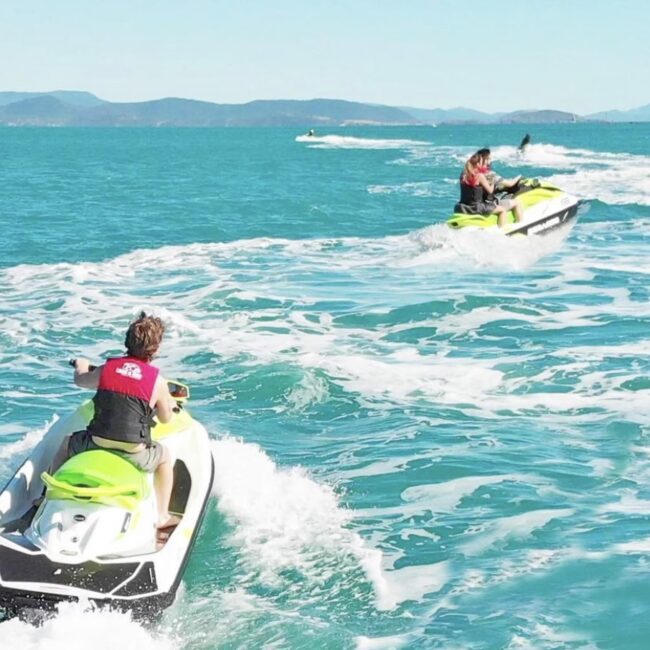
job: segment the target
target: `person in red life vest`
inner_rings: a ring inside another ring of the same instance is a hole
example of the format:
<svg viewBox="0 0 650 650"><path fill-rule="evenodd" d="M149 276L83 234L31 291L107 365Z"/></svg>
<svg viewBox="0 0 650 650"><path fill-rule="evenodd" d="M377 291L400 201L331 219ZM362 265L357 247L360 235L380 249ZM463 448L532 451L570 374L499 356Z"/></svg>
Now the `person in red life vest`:
<svg viewBox="0 0 650 650"><path fill-rule="evenodd" d="M483 148L476 151L480 158L479 165L479 172L484 174L489 183L494 185L496 192L510 191L514 190L521 180L521 175L508 179L502 177L493 170L491 166L491 150L488 148Z"/></svg>
<svg viewBox="0 0 650 650"><path fill-rule="evenodd" d="M76 432L65 439L53 463L53 468L59 467L67 458L87 450L104 449L120 455L143 471L154 472L154 486L158 510L157 529L167 528L179 523L168 511L173 482L173 469L169 451L164 445L151 439L151 429L154 424L153 415L162 423L169 422L177 405L168 390L167 383L156 366L150 365L162 341L165 328L161 319L141 313L129 326L125 338L126 356L109 359L102 365L92 369L87 359L80 358L75 361L74 383L83 388L97 389L94 398L94 416L86 430Z"/></svg>
<svg viewBox="0 0 650 650"><path fill-rule="evenodd" d="M468 159L460 176L460 200L455 207L455 211L467 214L497 214L498 224L501 229L506 226L506 216L509 211L513 211L516 223L521 220L522 210L520 201L516 198L501 200L494 196L496 188L496 182L490 182L486 175L489 171L490 155L489 150L484 149L477 152ZM513 186L519 179L513 179Z"/></svg>

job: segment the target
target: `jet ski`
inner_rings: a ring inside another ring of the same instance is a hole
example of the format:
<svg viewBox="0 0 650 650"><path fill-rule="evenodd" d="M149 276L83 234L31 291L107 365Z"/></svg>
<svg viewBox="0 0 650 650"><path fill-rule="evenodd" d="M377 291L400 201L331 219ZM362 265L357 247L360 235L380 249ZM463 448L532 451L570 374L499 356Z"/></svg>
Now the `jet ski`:
<svg viewBox="0 0 650 650"><path fill-rule="evenodd" d="M151 436L169 448L174 464L174 482L169 511L180 521L176 527L165 531L168 536L163 542L155 528L157 512L153 487L153 474L143 472L123 458L106 450L90 450L71 457L52 475L48 473L50 464L64 436L86 428L93 416L94 406L90 400L82 404L69 416L55 421L0 494L0 608L7 617L18 615L32 616L55 609L61 601L87 601L95 605L130 611L135 618L152 619L172 603L197 536L210 496L214 472L210 441L205 428L190 415L184 406L189 397L189 388L178 382L169 382L170 392L178 404L170 423L156 423Z"/></svg>
<svg viewBox="0 0 650 650"><path fill-rule="evenodd" d="M577 219L580 200L555 186L547 183L543 183L536 179L522 179L516 186L507 191L497 192L497 196L504 197L516 196L521 202L523 210L523 217L521 222L515 224L513 212L508 212L506 219L509 224L513 224L506 227L505 234L509 236L516 235L544 234L573 222ZM491 228L498 228L497 214L480 215L457 212L446 222L449 227L459 229L468 227ZM457 209L463 204L457 204Z"/></svg>

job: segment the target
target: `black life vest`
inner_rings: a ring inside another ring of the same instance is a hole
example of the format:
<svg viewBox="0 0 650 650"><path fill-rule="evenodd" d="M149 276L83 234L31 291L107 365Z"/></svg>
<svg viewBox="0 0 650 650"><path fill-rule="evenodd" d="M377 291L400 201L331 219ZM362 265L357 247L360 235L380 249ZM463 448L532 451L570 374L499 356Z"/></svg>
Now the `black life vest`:
<svg viewBox="0 0 650 650"><path fill-rule="evenodd" d="M485 190L477 180L475 185L467 184L462 173L459 180L460 182L460 198L459 203L470 206L474 206L485 201L486 195Z"/></svg>
<svg viewBox="0 0 650 650"><path fill-rule="evenodd" d="M94 416L87 429L90 434L111 440L130 443L151 443L151 428L154 424L153 417L154 411L150 404L159 370L145 361L130 357L124 357L115 359L108 359L103 367L97 391L93 399L94 407Z"/></svg>

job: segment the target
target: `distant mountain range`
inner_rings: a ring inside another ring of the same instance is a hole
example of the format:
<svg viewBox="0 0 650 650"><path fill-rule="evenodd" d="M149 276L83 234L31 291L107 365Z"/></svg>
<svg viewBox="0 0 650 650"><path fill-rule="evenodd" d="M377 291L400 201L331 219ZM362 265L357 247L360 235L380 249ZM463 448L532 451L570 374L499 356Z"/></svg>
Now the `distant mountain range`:
<svg viewBox="0 0 650 650"><path fill-rule="evenodd" d="M549 110L520 111L490 114L467 108L441 109L423 109L408 107L397 107L327 99L299 100L260 100L242 104L219 104L189 99L171 98L140 102L122 103L105 101L88 92L74 91L54 91L50 92L0 92L0 125L11 126L162 126L205 127L228 126L290 126L303 127L336 126L356 124L384 125L449 124L524 124L597 121L614 122L631 122L650 121L650 105L626 111L609 111L583 116L561 111Z"/></svg>

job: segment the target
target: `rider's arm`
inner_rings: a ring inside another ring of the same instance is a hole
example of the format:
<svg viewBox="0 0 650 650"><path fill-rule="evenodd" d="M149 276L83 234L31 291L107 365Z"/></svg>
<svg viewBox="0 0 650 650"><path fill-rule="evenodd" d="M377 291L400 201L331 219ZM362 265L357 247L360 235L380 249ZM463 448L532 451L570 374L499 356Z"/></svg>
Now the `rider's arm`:
<svg viewBox="0 0 650 650"><path fill-rule="evenodd" d="M168 389L167 382L161 375L159 375L154 389L155 401L154 405L159 422L166 423L172 419L173 415L173 409L177 406L175 401L171 396Z"/></svg>
<svg viewBox="0 0 650 650"><path fill-rule="evenodd" d="M99 385L100 376L103 366L101 366L91 369L89 360L82 358L76 359L73 381L76 385L83 388L96 389Z"/></svg>
<svg viewBox="0 0 650 650"><path fill-rule="evenodd" d="M479 183L488 194L493 194L495 187L493 183L491 184L487 179L484 174L480 173L476 176Z"/></svg>
<svg viewBox="0 0 650 650"><path fill-rule="evenodd" d="M507 188L511 188L517 185L523 176L519 175L515 177L510 179L503 179L502 181L502 185L503 185Z"/></svg>

